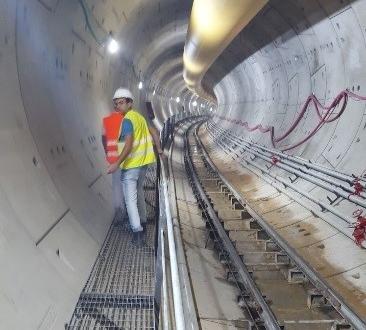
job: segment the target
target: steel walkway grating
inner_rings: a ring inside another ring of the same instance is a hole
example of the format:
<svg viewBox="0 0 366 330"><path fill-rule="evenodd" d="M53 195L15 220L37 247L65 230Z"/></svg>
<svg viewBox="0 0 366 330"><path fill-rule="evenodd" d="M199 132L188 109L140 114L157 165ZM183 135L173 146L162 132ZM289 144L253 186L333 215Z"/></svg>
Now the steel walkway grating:
<svg viewBox="0 0 366 330"><path fill-rule="evenodd" d="M76 307L72 321L67 329L149 329L155 329L155 322L154 297L150 296L128 296L92 294L82 294Z"/></svg>
<svg viewBox="0 0 366 330"><path fill-rule="evenodd" d="M84 288L80 296L70 322L65 329L156 329L155 315L155 240L155 203L156 199L155 192L152 188L155 184L155 169L151 169L147 174L146 185L150 188L144 193L147 202L148 222L145 237L146 244L140 248L132 243L132 235L127 220L121 221L114 220Z"/></svg>
<svg viewBox="0 0 366 330"><path fill-rule="evenodd" d="M136 247L132 242L132 233L120 225L114 226L109 236L108 242L101 251L97 264L86 285L83 292L95 293L102 292L106 293L144 295L154 295L154 283L155 265L153 243L151 241L154 231L154 225L148 225L148 230L145 247Z"/></svg>

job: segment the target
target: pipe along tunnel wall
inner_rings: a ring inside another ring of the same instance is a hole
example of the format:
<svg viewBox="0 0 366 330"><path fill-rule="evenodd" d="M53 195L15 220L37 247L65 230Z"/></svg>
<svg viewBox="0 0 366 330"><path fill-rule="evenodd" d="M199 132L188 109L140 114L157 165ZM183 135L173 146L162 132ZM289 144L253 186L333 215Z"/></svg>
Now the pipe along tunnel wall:
<svg viewBox="0 0 366 330"><path fill-rule="evenodd" d="M113 217L110 179L106 176L102 147L100 142L101 118L111 110L110 98L115 88L121 85L130 87L137 97L136 106L144 110L144 101L151 100L156 113L156 123L159 128L165 119L185 108L196 114L201 110L191 102L197 98L184 87L181 61L191 1L86 1L97 21L96 30L114 32L122 44L120 56L111 57L95 42L88 29L78 0L0 0L0 134L1 138L0 151L0 311L1 329L60 329L70 316ZM339 92L347 88L361 95L366 95L365 55L366 1L276 1L269 2L250 24L245 28L216 61L203 79L204 88L214 90L218 103L211 120L237 135L267 146L271 146L268 134L250 133L235 121L248 122L250 127L258 124L274 126L279 135L292 125L309 94L314 93L322 104L328 105ZM346 110L338 120L323 126L314 137L290 153L359 177L365 174L366 102L350 100ZM319 121L311 106L298 127L278 147L294 144L309 134ZM295 184L325 200L327 194L307 182L299 179ZM335 207L350 215L355 209L354 205L344 201ZM143 79L147 89L139 91L136 85ZM171 101L180 94L181 104ZM274 168L278 175L287 176L280 169Z"/></svg>

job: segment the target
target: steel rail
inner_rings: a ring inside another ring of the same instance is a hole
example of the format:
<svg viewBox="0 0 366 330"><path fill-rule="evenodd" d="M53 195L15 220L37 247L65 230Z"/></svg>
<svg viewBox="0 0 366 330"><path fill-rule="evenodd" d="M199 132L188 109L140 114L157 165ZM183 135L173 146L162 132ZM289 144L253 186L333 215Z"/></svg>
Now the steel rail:
<svg viewBox="0 0 366 330"><path fill-rule="evenodd" d="M162 180L161 184L164 196L164 208L165 210L169 252L170 262L171 278L171 282L172 286L174 307L175 325L175 329L180 330L185 330L185 325L181 289L179 273L175 240L174 238L173 221L171 215L169 203L167 182L166 175L166 170L163 161L160 161L161 165L162 171L161 170Z"/></svg>
<svg viewBox="0 0 366 330"><path fill-rule="evenodd" d="M258 289L249 272L233 245L222 226L220 221L212 207L200 183L194 168L189 153L186 147L185 154L190 171L192 180L201 198L206 206L206 210L212 220L218 234L224 245L226 250L235 266L239 275L245 286L252 294L261 309L261 313L260 314L267 329L272 330L273 329L279 330L281 328L275 316ZM185 137L187 140L187 131Z"/></svg>
<svg viewBox="0 0 366 330"><path fill-rule="evenodd" d="M249 213L269 235L285 252L290 258L301 270L317 289L319 289L323 295L327 298L333 306L351 325L357 329L366 329L366 323L355 313L353 311L326 283L317 274L296 252L261 216L249 206L246 199L241 196L224 176L220 173L215 165L210 158L203 144L199 139L196 131L194 132L196 140L200 146L207 161L223 182L231 191L237 200L244 205Z"/></svg>

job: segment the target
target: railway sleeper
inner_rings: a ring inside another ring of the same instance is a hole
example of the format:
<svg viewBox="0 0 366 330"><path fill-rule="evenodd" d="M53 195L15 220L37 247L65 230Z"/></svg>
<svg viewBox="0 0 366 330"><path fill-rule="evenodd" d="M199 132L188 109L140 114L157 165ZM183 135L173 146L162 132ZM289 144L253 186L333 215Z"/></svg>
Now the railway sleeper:
<svg viewBox="0 0 366 330"><path fill-rule="evenodd" d="M238 251L239 255L243 258L244 263L248 263L252 264L259 263L263 264L264 263L273 263L284 264L288 264L288 261L283 259L283 255L280 255L280 259L279 256L280 252L274 252L252 251L253 252L246 251Z"/></svg>
<svg viewBox="0 0 366 330"><path fill-rule="evenodd" d="M223 185L221 185L220 190L220 191L226 195L227 197L231 192L227 186Z"/></svg>
<svg viewBox="0 0 366 330"><path fill-rule="evenodd" d="M243 251L253 252L257 251L270 252L278 252L282 250L272 241L268 240L248 240L246 241L239 241L235 242L235 246L239 254Z"/></svg>
<svg viewBox="0 0 366 330"><path fill-rule="evenodd" d="M262 228L258 226L257 222L253 219L247 219L243 220L239 219L223 219L222 224L223 222L224 229L228 231L232 231L251 230L257 230Z"/></svg>
<svg viewBox="0 0 366 330"><path fill-rule="evenodd" d="M249 213L245 210L241 210L223 209L218 209L220 210L215 210L216 215L222 220L224 221L226 219L233 220L238 219L243 220L250 219L252 218Z"/></svg>
<svg viewBox="0 0 366 330"><path fill-rule="evenodd" d="M308 308L312 309L313 308L319 308L328 307L332 308L333 307L330 301L322 292L317 289L313 288L308 291L307 302L307 304Z"/></svg>
<svg viewBox="0 0 366 330"><path fill-rule="evenodd" d="M289 268L287 272L287 277L288 283L293 284L303 284L309 282L307 278L303 273L301 270L296 267L292 268Z"/></svg>
<svg viewBox="0 0 366 330"><path fill-rule="evenodd" d="M261 240L269 240L270 238L267 232L261 229L251 229L247 230L230 231L229 234L230 239L235 242L237 241L241 241L256 240L254 241Z"/></svg>
<svg viewBox="0 0 366 330"><path fill-rule="evenodd" d="M331 330L349 330L353 329L352 326L345 321L335 321L332 325Z"/></svg>
<svg viewBox="0 0 366 330"><path fill-rule="evenodd" d="M237 252L241 247L243 250L241 256L250 274L253 278L260 274L271 276L277 271L278 277L285 273L284 280L294 284L305 284L309 282L301 271L293 264L288 256L282 252L275 242L271 241L269 236L249 214L246 219L243 212L248 213L245 208L235 197L227 186L214 174L214 180L206 180L205 190L210 199L210 204L217 207L218 205L227 206L228 210L216 209L216 213L221 220L224 227L228 232L230 238L236 246ZM212 225L213 224L209 224L210 229L209 234L214 241L215 250L218 252L219 259L226 265L227 270L227 279L234 282L238 285L241 282L227 253L224 249L222 243ZM332 301L331 297L324 292L314 289L308 290L307 302L308 308L333 308L337 302ZM326 320L334 323L332 330L352 329L347 323L333 320ZM253 302L249 305L253 310L253 314L257 313L260 319L260 311L256 303L247 295L242 299L246 299L246 306L248 306L248 300ZM207 172L199 171L207 179L207 173L213 173L208 163L204 159L203 164L207 168ZM222 217L223 213L236 212L241 210L240 214L232 213L235 217L231 218ZM227 197L228 203L223 203L221 199L223 196ZM231 230L231 228L244 228L247 230ZM258 249L254 249L253 243L257 244ZM243 233L247 236L247 240L243 239ZM216 183L217 187L213 187L212 183ZM241 221L245 219L251 221ZM245 225L239 224L240 223L245 223Z"/></svg>

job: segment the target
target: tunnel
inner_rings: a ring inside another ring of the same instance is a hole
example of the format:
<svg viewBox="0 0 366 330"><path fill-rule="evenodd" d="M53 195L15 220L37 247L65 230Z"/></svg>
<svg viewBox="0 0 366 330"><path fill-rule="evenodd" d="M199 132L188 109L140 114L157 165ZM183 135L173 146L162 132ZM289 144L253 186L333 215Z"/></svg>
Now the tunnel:
<svg viewBox="0 0 366 330"><path fill-rule="evenodd" d="M366 329L366 84L366 0L125 0L0 0L0 329ZM113 112L113 95L119 87L130 89L134 106L159 133L164 153L146 175L145 192L149 221L144 248L133 246L127 214L118 219L113 204L112 178L108 173L101 136L103 118Z"/></svg>

